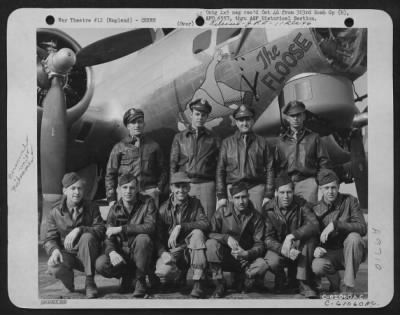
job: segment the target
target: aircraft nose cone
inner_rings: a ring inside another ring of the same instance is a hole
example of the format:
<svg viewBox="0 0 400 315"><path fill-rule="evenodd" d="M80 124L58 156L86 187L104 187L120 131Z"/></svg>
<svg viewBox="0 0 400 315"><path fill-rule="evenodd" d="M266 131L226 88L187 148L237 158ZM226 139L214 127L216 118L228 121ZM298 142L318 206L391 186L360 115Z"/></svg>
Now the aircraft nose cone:
<svg viewBox="0 0 400 315"><path fill-rule="evenodd" d="M53 68L56 72L61 73L67 73L72 67L76 62L76 56L72 49L67 48L63 48L58 51L52 56L52 62Z"/></svg>

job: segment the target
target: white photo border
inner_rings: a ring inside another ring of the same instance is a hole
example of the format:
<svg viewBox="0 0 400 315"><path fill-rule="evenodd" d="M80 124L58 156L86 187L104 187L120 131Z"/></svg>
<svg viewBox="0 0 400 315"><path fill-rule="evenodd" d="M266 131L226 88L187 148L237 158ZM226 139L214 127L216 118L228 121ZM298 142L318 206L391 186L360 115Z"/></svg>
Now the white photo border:
<svg viewBox="0 0 400 315"><path fill-rule="evenodd" d="M8 83L7 122L8 144L7 148L8 174L8 290L10 299L16 306L24 308L230 308L279 308L283 305L287 308L305 308L338 307L324 304L324 300L279 300L275 299L229 300L140 300L114 300L110 299L84 300L68 300L66 304L42 304L39 298L38 280L37 207L38 202L37 189L37 140L36 74L36 28L91 28L166 27L176 28L178 20L193 20L198 16L207 16L207 9L28 9L15 10L9 17L7 32L7 79ZM394 191L393 146L393 59L392 51L393 27L391 17L382 10L346 10L346 13L354 19L354 27L368 28L368 76L369 130L368 138L369 188L370 193L368 198L369 214L368 232L369 236L368 277L368 299L373 307L382 307L391 302L394 292L394 249L393 202ZM47 25L45 21L48 15L59 17L79 16L91 18L113 16L117 17L132 16L138 17L149 16L158 18L155 26L139 22L128 25L120 24L94 24L77 23ZM340 10L334 10L335 15L316 16L316 20L306 27L343 27L345 16L339 15ZM22 151L27 150L30 157L28 166L14 190L10 177L16 162ZM25 49L20 49L23 41Z"/></svg>

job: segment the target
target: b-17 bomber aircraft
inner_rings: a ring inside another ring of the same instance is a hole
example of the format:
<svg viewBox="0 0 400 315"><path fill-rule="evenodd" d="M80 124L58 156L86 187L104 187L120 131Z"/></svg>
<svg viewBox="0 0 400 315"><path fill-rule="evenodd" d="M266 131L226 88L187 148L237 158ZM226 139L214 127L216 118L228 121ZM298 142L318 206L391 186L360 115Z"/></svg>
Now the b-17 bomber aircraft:
<svg viewBox="0 0 400 315"><path fill-rule="evenodd" d="M193 99L205 98L213 108L206 125L223 139L235 130L231 115L240 103L246 103L256 111L255 132L272 138L278 136L283 119L279 109L289 101L295 99L303 101L312 115L306 126L321 135L331 159L345 181L355 181L361 206L367 209L368 175L361 128L367 125L367 110L360 112L355 104L367 96L354 93L354 81L367 72L367 30L354 28L345 29L333 28L222 28L136 29L126 31L103 38L82 48L76 39L67 33L71 31L51 28L37 30L37 90L40 181L39 188L45 205L58 200L62 195L61 179L65 172L78 171L92 188L87 197L93 199L104 198L103 178L107 161L113 145L128 134L122 123L122 115L129 107L139 107L145 112L147 133L161 145L167 157L174 134L189 125L188 105Z"/></svg>

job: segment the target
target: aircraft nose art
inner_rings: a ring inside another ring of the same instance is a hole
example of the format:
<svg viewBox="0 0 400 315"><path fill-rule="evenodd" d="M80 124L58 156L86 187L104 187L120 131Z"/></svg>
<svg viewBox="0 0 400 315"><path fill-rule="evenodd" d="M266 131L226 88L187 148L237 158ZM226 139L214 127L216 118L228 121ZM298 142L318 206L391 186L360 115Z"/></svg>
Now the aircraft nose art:
<svg viewBox="0 0 400 315"><path fill-rule="evenodd" d="M367 29L363 28L351 28L347 29L315 29L314 33L318 41L320 50L330 63L333 69L347 76L349 79L354 80L366 72L367 66Z"/></svg>

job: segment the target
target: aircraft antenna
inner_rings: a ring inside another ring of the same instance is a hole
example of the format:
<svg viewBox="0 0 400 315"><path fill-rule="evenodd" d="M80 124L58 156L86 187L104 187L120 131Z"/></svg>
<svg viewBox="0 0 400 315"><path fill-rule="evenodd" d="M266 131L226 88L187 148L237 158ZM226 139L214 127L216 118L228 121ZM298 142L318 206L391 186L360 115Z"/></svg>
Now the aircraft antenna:
<svg viewBox="0 0 400 315"><path fill-rule="evenodd" d="M279 95L278 98L278 107L280 118L281 127L280 128L280 134L283 134L286 130L282 114L282 109L285 104L285 102L283 90L282 90Z"/></svg>

